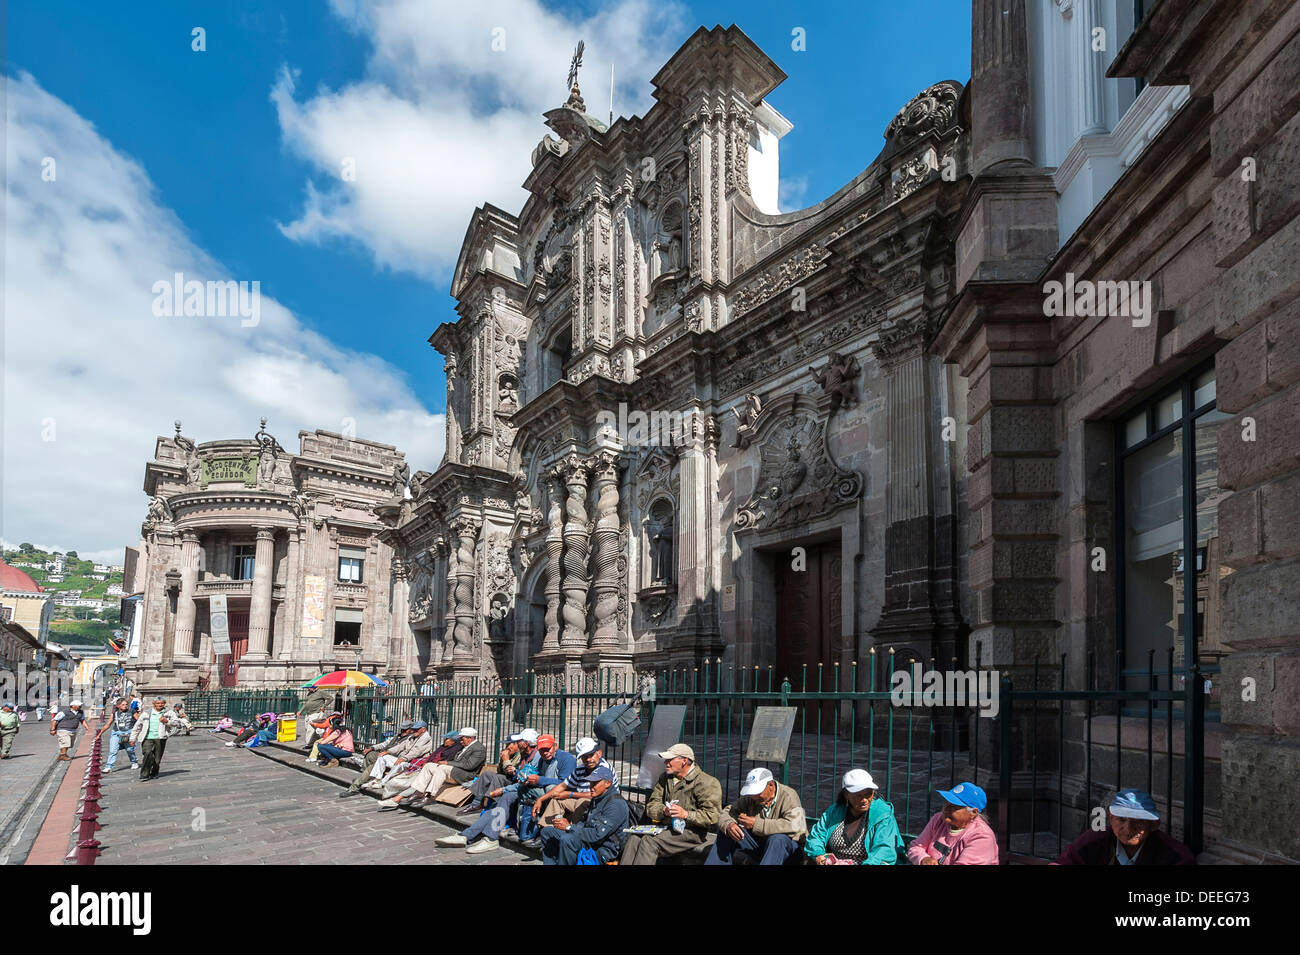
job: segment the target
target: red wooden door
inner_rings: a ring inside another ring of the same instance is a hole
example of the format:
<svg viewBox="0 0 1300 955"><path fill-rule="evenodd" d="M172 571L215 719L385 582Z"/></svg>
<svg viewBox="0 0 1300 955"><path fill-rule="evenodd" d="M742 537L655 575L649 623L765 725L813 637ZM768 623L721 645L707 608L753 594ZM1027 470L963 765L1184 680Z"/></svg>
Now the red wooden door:
<svg viewBox="0 0 1300 955"><path fill-rule="evenodd" d="M220 658L221 670L221 686L227 688L236 687L240 658L248 649L249 611L229 611L228 616L228 628L232 654Z"/></svg>

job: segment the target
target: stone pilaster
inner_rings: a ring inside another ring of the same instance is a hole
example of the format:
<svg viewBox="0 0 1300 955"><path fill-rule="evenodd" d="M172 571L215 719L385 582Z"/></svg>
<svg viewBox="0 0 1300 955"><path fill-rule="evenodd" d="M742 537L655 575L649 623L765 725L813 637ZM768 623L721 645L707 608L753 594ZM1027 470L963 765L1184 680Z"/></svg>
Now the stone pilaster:
<svg viewBox="0 0 1300 955"><path fill-rule="evenodd" d="M182 540L180 562L181 583L178 597L175 633L175 652L179 657L194 658L196 608L195 599L199 567L199 538L197 532L186 530L181 533Z"/></svg>
<svg viewBox="0 0 1300 955"><path fill-rule="evenodd" d="M249 661L265 660L268 655L271 634L272 600L272 570L274 547L274 530L269 527L256 527L255 564L250 603L249 648L242 660Z"/></svg>
<svg viewBox="0 0 1300 955"><path fill-rule="evenodd" d="M974 0L972 7L972 73L970 92L974 120L972 134L972 170L976 175L1002 162L1031 164L1030 125L1029 64L1026 25L1026 0Z"/></svg>
<svg viewBox="0 0 1300 955"><path fill-rule="evenodd" d="M594 576L593 582L594 624L590 645L592 649L615 649L621 644L621 635L617 628L619 536L619 455L613 452L600 452L592 461L597 499L597 515L595 531Z"/></svg>
<svg viewBox="0 0 1300 955"><path fill-rule="evenodd" d="M679 634L674 643L674 650L689 649L693 659L701 654L712 657L721 651L717 599L720 583L714 552L714 536L721 523L715 490L717 486L716 461L717 435L716 421L693 408L686 415L692 426L679 460L680 504L677 516L678 524L677 570L676 577Z"/></svg>
<svg viewBox="0 0 1300 955"><path fill-rule="evenodd" d="M385 673L395 679L405 679L416 671L418 662L414 658L413 652L408 656L407 650L414 650L414 644L409 635L409 576L406 562L396 555L392 558L390 574L391 584L391 624L389 636Z"/></svg>
<svg viewBox="0 0 1300 955"><path fill-rule="evenodd" d="M456 567L457 557L456 542L449 529L449 537L442 542L442 557L446 564L445 589L445 602L444 627L440 646L431 649L431 664L451 663L456 617L456 601L455 594L457 579Z"/></svg>
<svg viewBox="0 0 1300 955"><path fill-rule="evenodd" d="M588 464L572 454L558 469L567 490L563 533L564 549L562 564L564 572L562 586L564 600L561 610L563 624L560 641L563 649L585 650L587 646L586 628L589 581L587 570L590 543L586 505L588 486Z"/></svg>

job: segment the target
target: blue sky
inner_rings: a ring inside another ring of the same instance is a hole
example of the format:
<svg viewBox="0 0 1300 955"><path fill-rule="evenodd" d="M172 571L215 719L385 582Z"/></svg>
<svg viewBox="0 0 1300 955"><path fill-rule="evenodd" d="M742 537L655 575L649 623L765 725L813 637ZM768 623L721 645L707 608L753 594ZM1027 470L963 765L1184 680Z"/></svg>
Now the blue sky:
<svg viewBox="0 0 1300 955"><path fill-rule="evenodd" d="M487 200L517 212L530 149L544 133L539 110L561 103L570 50L580 35L588 44L583 87L590 112L605 114L609 61L617 61L617 113L645 112L654 70L700 25L737 23L790 75L768 100L795 125L781 149L784 207L799 208L830 195L871 161L894 112L930 82L969 78L970 2L821 4L620 2L615 4L445 3L416 0L93 4L49 0L9 6L8 227L6 313L6 441L4 537L113 555L136 536L147 502L138 488L155 439L179 415L198 441L255 431L259 409L289 448L299 427L340 430L340 419L354 418L359 435L399 444L417 469L434 469L441 454L442 362L425 340L439 323L454 317L448 290L451 265L473 206ZM180 262L206 277L258 280L273 306L262 328L243 331L134 322L137 297L111 275L167 276ZM149 384L142 376L103 374L103 363L146 362L157 347L161 364L207 364L207 370ZM90 492L105 504L92 516L65 513L67 496ZM53 476L84 471L87 456L95 456L98 483L79 488ZM60 180L38 186L33 165L53 154ZM357 161L358 182L344 191L336 171L340 156ZM505 25L506 51L489 53L488 27ZM39 351L50 339L71 343L51 359ZM46 396L34 404L23 375L39 381ZM795 27L806 31L807 50L790 49ZM206 51L191 50L195 26L205 29ZM44 338L22 330L39 313ZM65 407L48 397L49 389L72 396ZM15 253L15 244L35 241L38 249Z"/></svg>

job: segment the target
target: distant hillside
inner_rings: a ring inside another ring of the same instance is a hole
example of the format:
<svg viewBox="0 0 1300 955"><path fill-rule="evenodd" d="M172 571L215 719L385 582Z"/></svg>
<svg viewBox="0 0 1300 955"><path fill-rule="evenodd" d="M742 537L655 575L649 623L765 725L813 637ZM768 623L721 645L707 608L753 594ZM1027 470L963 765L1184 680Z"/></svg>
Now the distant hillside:
<svg viewBox="0 0 1300 955"><path fill-rule="evenodd" d="M106 626L109 635L120 619L119 595L108 596L107 590L114 585L123 586L123 573L119 570L96 570L94 561L80 559L74 550L61 555L42 551L29 544L22 544L19 548L2 551L5 562L24 571L46 591L56 595L72 595L76 591L81 599L106 601L109 605L101 610L93 607L55 606L55 619L73 622L99 622ZM55 569L55 563L58 556L63 556L64 566L62 576Z"/></svg>

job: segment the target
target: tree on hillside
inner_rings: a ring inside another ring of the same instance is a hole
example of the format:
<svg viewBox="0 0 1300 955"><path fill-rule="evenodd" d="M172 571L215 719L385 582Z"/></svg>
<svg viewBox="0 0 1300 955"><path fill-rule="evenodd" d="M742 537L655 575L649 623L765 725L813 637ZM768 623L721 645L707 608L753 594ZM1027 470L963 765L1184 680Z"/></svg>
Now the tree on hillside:
<svg viewBox="0 0 1300 955"><path fill-rule="evenodd" d="M35 551L34 545L30 543L20 543L19 548L20 553L24 554L24 555L32 553Z"/></svg>
<svg viewBox="0 0 1300 955"><path fill-rule="evenodd" d="M71 560L79 560L78 554L75 550L71 550L65 553L66 559Z"/></svg>

